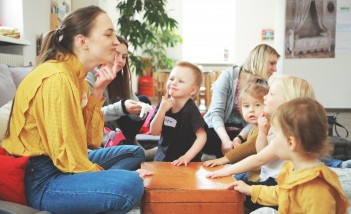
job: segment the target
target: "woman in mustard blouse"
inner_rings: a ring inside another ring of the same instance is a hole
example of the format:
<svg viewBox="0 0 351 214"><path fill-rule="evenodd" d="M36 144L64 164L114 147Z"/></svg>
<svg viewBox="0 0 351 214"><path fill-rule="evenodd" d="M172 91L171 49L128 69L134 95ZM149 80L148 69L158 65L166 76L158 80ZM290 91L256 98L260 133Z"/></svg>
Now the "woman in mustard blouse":
<svg viewBox="0 0 351 214"><path fill-rule="evenodd" d="M17 90L6 136L3 142L3 146L12 156L30 156L25 176L25 186L28 205L36 209L49 211L53 213L100 213L104 212L115 213L126 213L139 202L143 194L143 183L140 177L150 173L142 171L131 171L138 169L145 158L143 150L137 146L121 146L104 149L97 149L101 145L104 120L101 108L105 100L103 92L107 85L115 78L117 71L115 49L119 43L115 35L115 29L111 20L103 10L95 6L89 6L75 11L68 15L63 21L61 28L49 32L45 37L39 59L38 65L21 83ZM99 65L104 65L97 70L96 78L91 95L85 79L87 72ZM88 148L95 149L88 153ZM107 64L114 61L114 65Z"/></svg>

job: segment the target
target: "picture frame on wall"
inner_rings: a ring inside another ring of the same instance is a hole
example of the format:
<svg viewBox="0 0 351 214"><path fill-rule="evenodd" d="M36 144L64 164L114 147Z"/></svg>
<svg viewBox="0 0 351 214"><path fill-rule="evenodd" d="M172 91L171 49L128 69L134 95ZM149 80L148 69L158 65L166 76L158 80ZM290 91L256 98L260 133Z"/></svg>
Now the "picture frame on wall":
<svg viewBox="0 0 351 214"><path fill-rule="evenodd" d="M322 0L314 1L310 0L306 1L286 0L286 22L285 39L286 43L285 48L285 58L289 59L292 58L335 58L335 46L336 24L336 15L335 6L338 0Z"/></svg>
<svg viewBox="0 0 351 214"><path fill-rule="evenodd" d="M50 30L54 30L59 28L61 25L62 21L65 17L65 16L71 12L72 8L72 0L51 0L51 4L50 23Z"/></svg>

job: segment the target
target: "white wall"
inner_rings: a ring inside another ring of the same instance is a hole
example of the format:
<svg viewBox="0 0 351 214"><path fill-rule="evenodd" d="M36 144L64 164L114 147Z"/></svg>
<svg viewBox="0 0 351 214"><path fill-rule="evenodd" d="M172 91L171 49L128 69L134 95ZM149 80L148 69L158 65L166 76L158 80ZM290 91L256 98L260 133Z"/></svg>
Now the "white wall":
<svg viewBox="0 0 351 214"><path fill-rule="evenodd" d="M179 35L182 35L182 28L183 24L182 13L183 1L181 0L168 0L167 10L170 17L175 19L178 23L178 31L177 31ZM167 52L170 58L173 58L177 60L181 60L183 55L182 54L182 44L179 44L177 47L173 48L169 48L168 47Z"/></svg>
<svg viewBox="0 0 351 214"><path fill-rule="evenodd" d="M21 32L22 36L24 32L23 29L23 15L22 13L23 9L22 0L1 0L0 3L0 24L16 28ZM15 15L14 11L18 11L19 12Z"/></svg>
<svg viewBox="0 0 351 214"><path fill-rule="evenodd" d="M261 30L267 28L274 29L275 35L275 41L265 42L276 48L282 56L278 63L278 72L286 74L298 76L304 78L312 84L315 90L317 98L326 108L334 108L351 109L351 89L350 84L351 76L349 72L351 65L351 54L336 54L335 59L284 59L285 0L267 0L263 1L251 0L236 0L236 23L237 27L236 48L236 64L241 64L253 47L262 42L261 39ZM35 35L49 31L49 16L50 0L37 0L33 1L19 0L1 0L0 21L6 24L3 20L7 20L8 23L13 22L17 23L25 39L30 40L32 46L24 48L25 60L26 63L35 61ZM93 4L101 6L109 14L113 21L117 20L118 15L115 9L117 1L113 0L73 0L73 9ZM182 33L182 1L178 0L169 0L168 6L171 16L177 19L179 23L179 32ZM177 48L170 50L170 54L173 58L182 59L181 45ZM20 15L13 16L13 14L17 14L23 3L23 17ZM4 18L4 16L12 18Z"/></svg>
<svg viewBox="0 0 351 214"><path fill-rule="evenodd" d="M91 5L95 5L100 7L104 10L105 10L108 15L109 15L113 22L114 26L118 25L117 24L118 15L116 9L117 1L115 0L72 0L73 2L73 10L79 8Z"/></svg>
<svg viewBox="0 0 351 214"><path fill-rule="evenodd" d="M302 77L312 84L313 88L314 88L317 100L326 108L341 109L351 109L351 88L350 83L351 77L350 73L351 61L351 54L338 54L337 52L335 58L317 59L284 59L284 49L282 49L284 44L279 44L279 51L282 55L281 60L283 64L282 69L282 73L295 76ZM277 27L278 29L285 28L285 15L278 12L276 19L281 21ZM277 11L285 11L285 0L276 0ZM283 36L280 31L279 37Z"/></svg>
<svg viewBox="0 0 351 214"><path fill-rule="evenodd" d="M232 11L237 14L236 16L236 23L234 24L236 27L235 50L234 49L235 57L235 64L242 64L252 49L257 45L261 43L266 43L274 47L277 45L272 41L262 41L261 38L262 29L275 29L275 17L276 5L279 0L267 0L263 1L251 0L236 0L236 11ZM182 1L178 0L169 1L168 8L174 9L171 14L173 18L176 18L179 24L179 33L181 36L182 28ZM169 55L174 58L178 59L182 59L181 46L179 46L172 51ZM207 70L221 70L231 65L206 65L203 67ZM210 48L212 44L206 44ZM198 9L202 9L200 5ZM211 29L215 31L217 29Z"/></svg>
<svg viewBox="0 0 351 214"><path fill-rule="evenodd" d="M24 65L27 65L31 63L34 65L36 60L36 37L43 33L47 33L50 29L50 1L46 0L37 0L33 1L23 0L23 20L24 34L24 38L31 42L31 46L25 46L23 50L24 52Z"/></svg>
<svg viewBox="0 0 351 214"><path fill-rule="evenodd" d="M263 42L272 46L280 53L281 57L278 63L278 73L280 73L297 76L305 79L311 83L315 91L317 100L326 108L341 109L351 109L351 90L350 83L351 77L350 73L351 61L351 54L340 54L336 53L336 57L327 59L285 59L284 53L285 21L285 10L286 0L267 0L263 1L249 0L237 0L236 3L236 43L236 64L242 64L252 48L258 44ZM261 31L266 28L274 30L275 36L274 41L261 41ZM206 68L213 70L223 69L223 66L206 66ZM177 13L181 14L181 10Z"/></svg>
<svg viewBox="0 0 351 214"><path fill-rule="evenodd" d="M236 50L236 64L242 64L248 55L251 50L257 45L263 43L276 47L275 46L273 41L262 41L261 38L262 29L275 29L275 0L266 0L262 1L252 0L237 0L236 3L236 34L235 42Z"/></svg>

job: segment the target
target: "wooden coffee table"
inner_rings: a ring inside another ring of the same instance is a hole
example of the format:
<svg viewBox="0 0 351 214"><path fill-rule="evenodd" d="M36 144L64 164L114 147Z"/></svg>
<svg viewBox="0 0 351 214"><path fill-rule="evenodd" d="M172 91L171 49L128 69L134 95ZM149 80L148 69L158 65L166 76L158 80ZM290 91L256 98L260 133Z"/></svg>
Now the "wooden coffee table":
<svg viewBox="0 0 351 214"><path fill-rule="evenodd" d="M153 213L179 214L194 213L209 214L213 213L217 214L224 213L244 213L244 209L243 205L244 199L244 195L234 190L227 190L226 187L235 180L231 176L215 179L206 178L206 174L212 171L222 168L222 166L214 167L204 167L202 162L193 162L186 166L173 166L168 162L143 162L141 168L147 169L154 172L154 176L149 176L144 178L144 184L145 190L142 203L141 211L146 214Z"/></svg>

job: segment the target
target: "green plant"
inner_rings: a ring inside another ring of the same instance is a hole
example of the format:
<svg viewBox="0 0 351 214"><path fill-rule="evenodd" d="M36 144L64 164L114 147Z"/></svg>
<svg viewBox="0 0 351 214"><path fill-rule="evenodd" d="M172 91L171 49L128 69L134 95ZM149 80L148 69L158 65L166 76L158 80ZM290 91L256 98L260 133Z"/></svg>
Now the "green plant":
<svg viewBox="0 0 351 214"><path fill-rule="evenodd" d="M148 62L144 62L140 59L143 57L148 57L152 59L152 65L155 70L162 69L171 69L175 61L167 56L166 49L170 47L174 47L178 44L182 42L182 38L175 32L178 27L178 24L176 20L168 16L166 9L167 0L117 0L118 3L116 7L120 15L118 20L117 29L119 34L125 38L126 38L131 47L130 57L132 66L137 74L141 76L143 67L150 66ZM139 50L143 56L140 56L135 53Z"/></svg>

